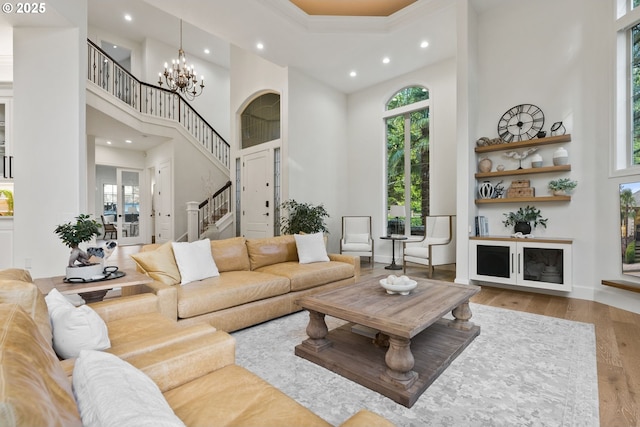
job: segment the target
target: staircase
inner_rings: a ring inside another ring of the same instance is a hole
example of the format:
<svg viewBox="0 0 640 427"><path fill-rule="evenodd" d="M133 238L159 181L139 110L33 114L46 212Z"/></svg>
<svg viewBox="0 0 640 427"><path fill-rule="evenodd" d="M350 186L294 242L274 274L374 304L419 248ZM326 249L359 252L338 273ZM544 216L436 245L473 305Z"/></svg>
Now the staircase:
<svg viewBox="0 0 640 427"><path fill-rule="evenodd" d="M142 82L123 68L105 52L88 39L88 53L87 76L89 81L126 104L137 112L147 116L169 120L179 124L193 138L192 142L199 145L214 161L219 162L228 172L230 167L230 147L226 140L192 107L180 95L169 90Z"/></svg>
<svg viewBox="0 0 640 427"><path fill-rule="evenodd" d="M129 108L142 115L171 121L179 125L188 135L187 139L199 148L211 161L230 176L230 147L227 141L180 95L169 90L140 81L121 66L110 56L91 41L87 40L88 53L87 76L89 82L123 103ZM187 228L197 230L197 238L209 237L213 239L218 237L223 230L232 228L233 218L231 207L231 190L232 184L229 180L217 191L198 205L197 224L191 225L192 217L188 216L190 223Z"/></svg>

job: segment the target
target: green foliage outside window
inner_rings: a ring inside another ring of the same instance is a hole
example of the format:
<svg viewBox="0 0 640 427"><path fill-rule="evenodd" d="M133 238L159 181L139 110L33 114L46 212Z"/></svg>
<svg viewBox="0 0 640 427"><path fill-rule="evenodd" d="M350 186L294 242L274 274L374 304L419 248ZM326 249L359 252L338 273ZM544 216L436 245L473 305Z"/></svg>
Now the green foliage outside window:
<svg viewBox="0 0 640 427"><path fill-rule="evenodd" d="M631 49L631 83L632 121L631 125L632 133L632 164L640 164L640 24L635 26L631 30L631 36L632 40ZM634 0L634 5L640 0Z"/></svg>
<svg viewBox="0 0 640 427"><path fill-rule="evenodd" d="M405 205L405 185L410 184L410 199L411 212L419 216L411 219L411 227L422 225L422 218L429 214L429 108L408 113L410 122L410 173L408 181L405 172L405 137L406 115L402 114L386 120L387 133L387 205ZM427 90L421 87L408 87L397 93L387 104L387 111L403 106L429 99L429 94Z"/></svg>

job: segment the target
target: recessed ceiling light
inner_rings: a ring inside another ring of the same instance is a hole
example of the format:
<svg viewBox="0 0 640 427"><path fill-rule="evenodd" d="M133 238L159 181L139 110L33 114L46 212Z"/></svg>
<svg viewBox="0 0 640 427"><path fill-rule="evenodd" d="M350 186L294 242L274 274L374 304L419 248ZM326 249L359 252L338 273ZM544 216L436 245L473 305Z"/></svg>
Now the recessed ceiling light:
<svg viewBox="0 0 640 427"><path fill-rule="evenodd" d="M264 49L264 47L263 43L259 42L256 45L257 49L262 50Z"/></svg>
<svg viewBox="0 0 640 427"><path fill-rule="evenodd" d="M424 42L421 42L420 46L421 48L425 48L429 46L429 43L426 41L422 41Z"/></svg>
<svg viewBox="0 0 640 427"><path fill-rule="evenodd" d="M133 141L128 139L124 141L127 142L125 143L131 144L132 142Z"/></svg>
<svg viewBox="0 0 640 427"><path fill-rule="evenodd" d="M125 14L124 17L125 20L128 21L132 21L132 16L128 14Z"/></svg>
<svg viewBox="0 0 640 427"><path fill-rule="evenodd" d="M205 54L209 54L210 52L210 50L206 48L205 47L204 52Z"/></svg>
<svg viewBox="0 0 640 427"><path fill-rule="evenodd" d="M384 57L382 61L384 64L388 64L390 62L390 58L388 57Z"/></svg>
<svg viewBox="0 0 640 427"><path fill-rule="evenodd" d="M107 144L110 145L113 143L110 141L106 141Z"/></svg>
<svg viewBox="0 0 640 427"><path fill-rule="evenodd" d="M117 49L117 45L113 45L113 48L116 49Z"/></svg>
<svg viewBox="0 0 640 427"><path fill-rule="evenodd" d="M350 74L351 77L355 77L357 76L357 72L355 71L351 71Z"/></svg>

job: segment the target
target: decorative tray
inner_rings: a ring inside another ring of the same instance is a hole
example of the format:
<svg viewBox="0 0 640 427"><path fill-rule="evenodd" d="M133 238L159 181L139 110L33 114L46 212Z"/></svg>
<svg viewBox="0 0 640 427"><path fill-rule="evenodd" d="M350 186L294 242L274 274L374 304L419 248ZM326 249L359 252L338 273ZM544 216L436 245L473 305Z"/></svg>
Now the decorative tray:
<svg viewBox="0 0 640 427"><path fill-rule="evenodd" d="M105 274L94 276L88 279L82 278L65 278L63 281L66 283L90 283L110 280L120 278L126 275L126 273L122 271L115 271L113 272L108 272Z"/></svg>

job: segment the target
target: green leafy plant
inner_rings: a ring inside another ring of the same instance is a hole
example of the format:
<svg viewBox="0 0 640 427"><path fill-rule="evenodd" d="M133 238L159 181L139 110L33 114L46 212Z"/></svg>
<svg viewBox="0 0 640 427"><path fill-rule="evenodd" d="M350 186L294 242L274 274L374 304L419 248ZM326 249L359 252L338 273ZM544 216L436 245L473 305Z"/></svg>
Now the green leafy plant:
<svg viewBox="0 0 640 427"><path fill-rule="evenodd" d="M90 241L95 236L100 235L100 229L102 226L95 220L90 218L90 215L85 214L81 214L76 217L76 221L63 224L57 226L54 231L60 238L65 245L73 249L77 247L80 243Z"/></svg>
<svg viewBox="0 0 640 427"><path fill-rule="evenodd" d="M521 207L515 212L504 213L505 219L502 223L507 227L515 226L515 224L521 222L528 223L534 227L540 225L546 228L546 224L549 218L542 218L541 211L533 206L528 206L528 204L525 208Z"/></svg>
<svg viewBox="0 0 640 427"><path fill-rule="evenodd" d="M561 178L561 179L549 181L548 188L553 191L568 191L572 190L576 187L578 183L568 178Z"/></svg>
<svg viewBox="0 0 640 427"><path fill-rule="evenodd" d="M287 234L312 233L321 232L329 233L324 220L330 216L322 204L317 206L307 203L300 203L292 199L286 201L281 204L281 209L288 211L288 216L284 216L280 218L280 226L282 233Z"/></svg>

